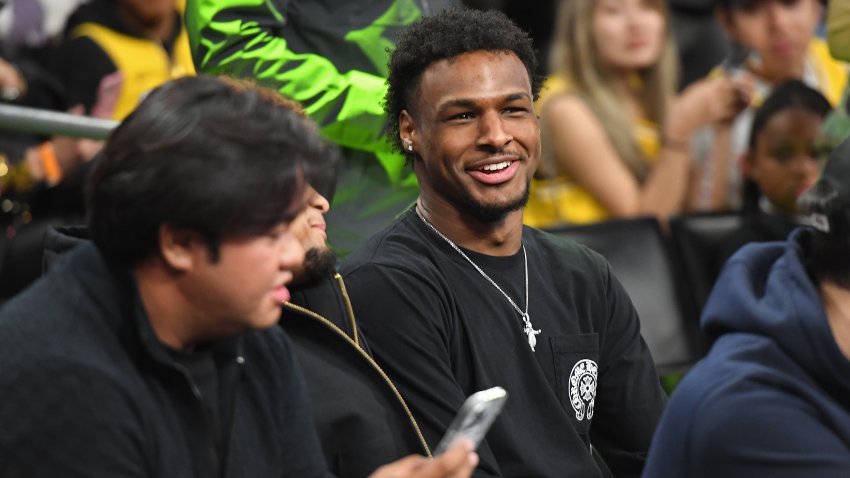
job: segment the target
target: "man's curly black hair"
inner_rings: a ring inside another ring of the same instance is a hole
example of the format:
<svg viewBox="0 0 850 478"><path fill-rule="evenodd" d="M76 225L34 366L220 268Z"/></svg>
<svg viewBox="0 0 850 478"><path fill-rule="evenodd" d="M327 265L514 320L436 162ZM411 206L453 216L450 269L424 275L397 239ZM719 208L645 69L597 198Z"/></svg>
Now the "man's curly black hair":
<svg viewBox="0 0 850 478"><path fill-rule="evenodd" d="M404 151L399 134L399 115L404 109L412 113L411 102L419 87L422 73L434 62L474 51L499 51L510 52L517 56L525 66L530 80L533 98L537 100L542 78L535 73L537 61L531 38L505 15L497 11L481 11L464 8L445 9L432 16L424 17L410 26L401 36L389 60L388 90L384 102L384 108L388 115L390 140L396 149L410 158L408 153Z"/></svg>

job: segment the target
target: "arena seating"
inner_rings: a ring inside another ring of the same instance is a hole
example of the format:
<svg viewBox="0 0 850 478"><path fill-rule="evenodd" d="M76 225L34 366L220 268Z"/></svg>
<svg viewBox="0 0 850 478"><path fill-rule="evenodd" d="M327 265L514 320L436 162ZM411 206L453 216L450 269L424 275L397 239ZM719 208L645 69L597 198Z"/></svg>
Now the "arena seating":
<svg viewBox="0 0 850 478"><path fill-rule="evenodd" d="M643 336L651 351L661 376L667 374L685 370L704 354L703 342L698 328L697 313L687 289L687 282L682 276L680 266L671 246L655 218L645 217L634 219L620 219L582 226L569 226L548 230L554 234L568 238L587 246L604 256L612 266L614 273L629 294L640 317Z"/></svg>

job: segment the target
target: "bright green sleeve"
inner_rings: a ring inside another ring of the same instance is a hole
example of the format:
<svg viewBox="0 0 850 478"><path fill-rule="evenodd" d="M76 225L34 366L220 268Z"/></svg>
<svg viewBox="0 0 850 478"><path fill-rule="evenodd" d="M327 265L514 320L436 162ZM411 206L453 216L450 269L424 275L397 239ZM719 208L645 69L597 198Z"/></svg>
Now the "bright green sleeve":
<svg viewBox="0 0 850 478"><path fill-rule="evenodd" d="M291 51L282 33L287 21L282 12L283 0L187 0L186 21L195 64L199 72L255 78L260 84L274 87L284 95L301 103L310 117L319 125L324 136L342 146L374 153L384 165L391 178L399 174L403 162L398 155L391 152L391 147L384 137L386 122L382 101L386 91L385 78L357 70L341 73L329 59L319 55Z"/></svg>

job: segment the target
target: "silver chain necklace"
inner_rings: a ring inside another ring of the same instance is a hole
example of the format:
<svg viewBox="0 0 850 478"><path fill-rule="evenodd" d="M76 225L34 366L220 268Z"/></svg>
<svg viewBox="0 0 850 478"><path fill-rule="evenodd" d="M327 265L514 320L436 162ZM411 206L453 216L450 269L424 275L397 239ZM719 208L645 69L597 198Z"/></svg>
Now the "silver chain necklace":
<svg viewBox="0 0 850 478"><path fill-rule="evenodd" d="M482 276L502 294L521 317L524 323L523 331L527 336L530 348L534 351L537 341L536 335L540 334L542 330L533 328L528 312L529 300L529 280L526 249L523 242L522 247L524 261L525 279L525 311L521 310L507 293L487 274L457 245L437 229L422 215L417 205L415 209L417 215L423 222L426 225L445 241L456 251L473 266L478 273Z"/></svg>

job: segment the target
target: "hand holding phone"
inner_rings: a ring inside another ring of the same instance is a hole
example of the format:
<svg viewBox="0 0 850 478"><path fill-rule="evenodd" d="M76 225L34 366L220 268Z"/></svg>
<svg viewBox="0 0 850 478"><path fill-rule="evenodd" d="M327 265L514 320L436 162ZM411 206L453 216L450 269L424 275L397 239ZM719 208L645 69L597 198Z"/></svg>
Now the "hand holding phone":
<svg viewBox="0 0 850 478"><path fill-rule="evenodd" d="M507 392L501 387L494 387L489 389L477 392L468 397L451 423L447 431L433 452L434 456L440 455L454 443L459 437L464 437L472 441L476 449L495 419L504 407L507 396Z"/></svg>

